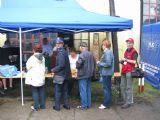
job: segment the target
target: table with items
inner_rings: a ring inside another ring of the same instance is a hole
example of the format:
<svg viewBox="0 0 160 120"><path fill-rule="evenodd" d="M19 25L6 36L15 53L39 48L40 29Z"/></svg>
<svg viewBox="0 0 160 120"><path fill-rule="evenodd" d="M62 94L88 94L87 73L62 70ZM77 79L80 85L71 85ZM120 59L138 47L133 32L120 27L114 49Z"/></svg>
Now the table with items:
<svg viewBox="0 0 160 120"><path fill-rule="evenodd" d="M16 75L18 76L12 76L8 77L0 76L0 79L7 78L21 78L21 75ZM53 78L53 74L52 73L48 73L44 75L46 76L44 77L49 78ZM22 78L25 78L26 74L27 73L23 73L22 76Z"/></svg>

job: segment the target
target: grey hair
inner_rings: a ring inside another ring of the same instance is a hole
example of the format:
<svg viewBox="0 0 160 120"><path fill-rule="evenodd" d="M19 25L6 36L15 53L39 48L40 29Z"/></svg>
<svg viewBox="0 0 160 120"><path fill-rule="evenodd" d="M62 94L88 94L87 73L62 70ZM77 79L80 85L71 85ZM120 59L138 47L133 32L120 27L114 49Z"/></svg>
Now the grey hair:
<svg viewBox="0 0 160 120"><path fill-rule="evenodd" d="M88 47L79 46L82 48L86 50L88 50Z"/></svg>

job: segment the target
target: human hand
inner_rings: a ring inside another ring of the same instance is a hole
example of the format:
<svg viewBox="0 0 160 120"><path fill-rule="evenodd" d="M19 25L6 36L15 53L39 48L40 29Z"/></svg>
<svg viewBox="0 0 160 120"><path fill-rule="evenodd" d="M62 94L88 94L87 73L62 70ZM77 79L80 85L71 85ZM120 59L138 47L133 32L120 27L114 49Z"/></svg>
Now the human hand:
<svg viewBox="0 0 160 120"><path fill-rule="evenodd" d="M122 58L121 61L126 61L126 58Z"/></svg>
<svg viewBox="0 0 160 120"><path fill-rule="evenodd" d="M55 73L52 72L51 74L53 77Z"/></svg>

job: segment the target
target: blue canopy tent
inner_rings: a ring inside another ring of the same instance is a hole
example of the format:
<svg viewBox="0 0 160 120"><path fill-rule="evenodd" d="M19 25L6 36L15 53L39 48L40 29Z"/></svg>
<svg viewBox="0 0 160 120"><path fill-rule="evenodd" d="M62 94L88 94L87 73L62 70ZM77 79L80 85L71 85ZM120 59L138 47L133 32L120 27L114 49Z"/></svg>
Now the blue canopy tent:
<svg viewBox="0 0 160 120"><path fill-rule="evenodd" d="M124 18L107 16L89 12L85 10L78 5L75 0L45 0L47 1L39 0L33 0L35 1L29 0L14 0L14 2L13 2L9 0L2 0L2 4L0 10L0 27L2 28L13 29L22 28L22 31L35 28L56 29L64 31L74 32L85 31L118 31L132 28L132 20L126 19Z"/></svg>
<svg viewBox="0 0 160 120"><path fill-rule="evenodd" d="M80 7L76 1L77 0L22 0L13 0L15 1L7 0L2 0L0 11L0 32L14 32L19 33L20 49L20 66L21 72L22 70L22 44L21 46L22 38L22 33L28 32L39 31L45 32L49 31L56 32L70 32L72 33L88 31L88 32L92 32L97 31L95 32L106 31L121 31L127 29L131 29L133 26L133 20L117 17L107 16L94 13L85 10L81 7ZM22 101L22 105L24 104L23 99L23 85L22 76L21 78L21 87Z"/></svg>

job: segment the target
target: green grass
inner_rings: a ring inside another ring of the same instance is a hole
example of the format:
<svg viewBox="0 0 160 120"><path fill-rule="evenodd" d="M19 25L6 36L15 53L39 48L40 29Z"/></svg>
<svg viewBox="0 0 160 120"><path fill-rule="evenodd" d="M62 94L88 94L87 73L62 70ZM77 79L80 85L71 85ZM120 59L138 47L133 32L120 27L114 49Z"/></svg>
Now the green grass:
<svg viewBox="0 0 160 120"><path fill-rule="evenodd" d="M102 83L96 81L91 83L93 84L91 85L92 87L92 101L95 102L99 102L97 103L102 102L103 98L103 94Z"/></svg>
<svg viewBox="0 0 160 120"><path fill-rule="evenodd" d="M157 89L151 86L149 83L145 82L145 88L144 93L138 93L138 79L135 79L133 85L134 83L134 97L139 97L145 99L149 101L151 101L160 96L160 90ZM98 103L102 101L103 99L103 90L102 83L96 82L92 82L92 101L94 102L98 102ZM114 100L118 99L119 92L117 91L119 90L117 90L115 85L112 85L112 99Z"/></svg>
<svg viewBox="0 0 160 120"><path fill-rule="evenodd" d="M103 88L102 83L101 83L97 81L93 82L92 83L92 101L96 103L102 102L103 98ZM113 84L112 89L112 97L113 101L116 100L119 94L119 93L115 86Z"/></svg>
<svg viewBox="0 0 160 120"><path fill-rule="evenodd" d="M145 85L144 92L145 93L138 93L138 80L135 79L134 82L134 92L135 96L140 97L141 97L150 101L151 99L151 101L155 99L156 97L160 96L160 90L157 89L153 87L147 82L145 82L145 83L144 87Z"/></svg>
<svg viewBox="0 0 160 120"><path fill-rule="evenodd" d="M154 100L156 97L160 96L160 90L157 89L151 86L149 83L145 82L145 89L144 93L140 93L139 95L138 90L138 80L135 79L134 82L134 97L138 97L143 98L150 101ZM93 81L91 87L92 85L92 102L94 103L98 103L102 102L103 98L103 88L102 83L101 83L97 81ZM10 90L8 90L4 96L9 97L13 97L11 98L17 97L21 95L20 92L20 84L17 83L19 82L15 83L14 84L14 89ZM47 81L46 84L46 94L47 98L52 100L53 96L53 85L52 81ZM117 90L115 85L113 85L112 88L112 97L113 101L116 101L118 98L118 94L119 96L118 90ZM31 95L31 87L26 85L24 85L24 96L27 97L31 97L32 93ZM79 102L80 97L79 99L78 94L74 94L71 98L73 101L78 102ZM78 92L75 88L74 90Z"/></svg>

